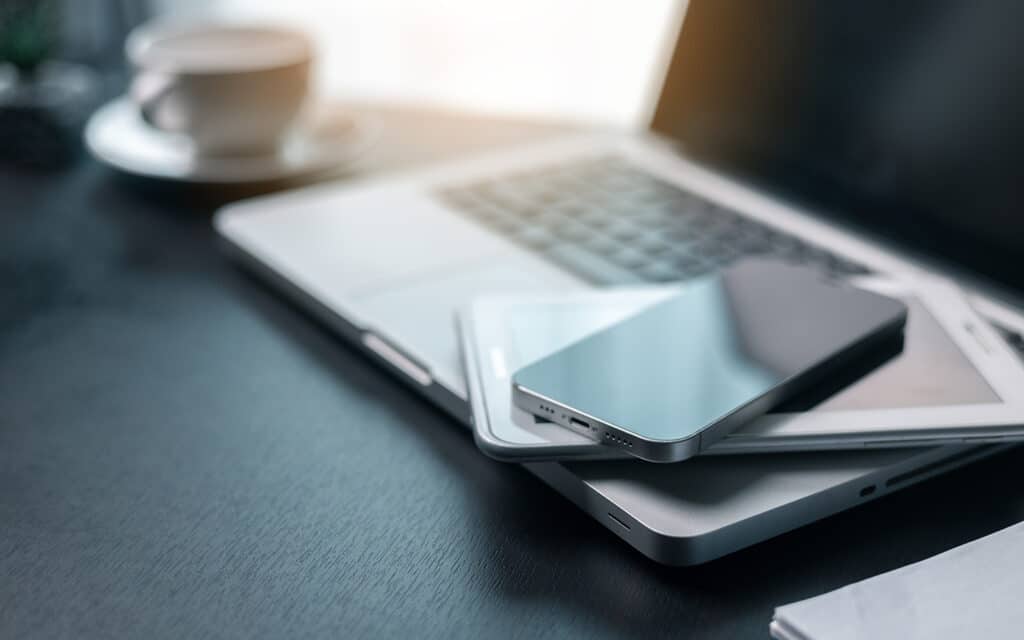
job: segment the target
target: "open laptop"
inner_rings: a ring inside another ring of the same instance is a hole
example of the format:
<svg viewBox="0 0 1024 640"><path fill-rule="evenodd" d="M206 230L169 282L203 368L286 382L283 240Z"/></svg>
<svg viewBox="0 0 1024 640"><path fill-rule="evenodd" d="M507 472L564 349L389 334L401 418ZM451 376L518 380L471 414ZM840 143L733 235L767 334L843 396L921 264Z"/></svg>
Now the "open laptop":
<svg viewBox="0 0 1024 640"><path fill-rule="evenodd" d="M748 255L780 256L847 274L939 271L972 288L972 305L1016 340L1024 320L1011 302L1024 274L1013 269L1014 254L1024 243L1024 224L1011 215L1024 187L1015 153L1021 144L1024 82L1015 51L1019 8L796 1L762 6L734 0L692 0L687 8L652 124L646 135L581 134L361 183L328 184L231 205L218 212L215 227L240 258L468 425L467 393L452 322L454 310L478 294L508 291L577 291L602 286L687 280ZM664 467L629 461L531 464L527 467L650 558L677 565L703 562L999 450L991 446L715 457Z"/></svg>

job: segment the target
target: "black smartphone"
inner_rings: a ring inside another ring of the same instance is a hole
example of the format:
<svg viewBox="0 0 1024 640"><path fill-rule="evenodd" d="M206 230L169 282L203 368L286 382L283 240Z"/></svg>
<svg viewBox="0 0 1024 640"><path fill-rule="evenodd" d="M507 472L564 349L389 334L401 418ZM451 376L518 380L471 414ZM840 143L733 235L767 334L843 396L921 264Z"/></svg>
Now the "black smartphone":
<svg viewBox="0 0 1024 640"><path fill-rule="evenodd" d="M772 260L753 259L681 285L680 293L517 371L512 377L513 401L521 409L651 462L675 462L694 456L747 421L808 390L826 388L830 380L853 381L901 351L907 312L904 302L864 290L813 269Z"/></svg>

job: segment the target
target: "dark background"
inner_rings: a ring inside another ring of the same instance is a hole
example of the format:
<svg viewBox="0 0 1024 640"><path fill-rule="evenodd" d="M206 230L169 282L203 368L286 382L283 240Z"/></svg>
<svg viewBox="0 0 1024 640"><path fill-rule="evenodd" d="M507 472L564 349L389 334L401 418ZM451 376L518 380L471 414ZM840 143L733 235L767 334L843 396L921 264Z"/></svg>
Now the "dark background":
<svg viewBox="0 0 1024 640"><path fill-rule="evenodd" d="M693 0L689 5L654 123L655 129L682 140L689 154L814 210L885 233L925 253L939 253L977 274L1013 289L1018 298L1024 290L1024 273L1019 258L1024 247L1024 219L1020 214L1024 191L1024 165L1019 158L1024 139L1024 57L1018 54L1024 3L933 0L830 2L795 0L753 4L744 0Z"/></svg>

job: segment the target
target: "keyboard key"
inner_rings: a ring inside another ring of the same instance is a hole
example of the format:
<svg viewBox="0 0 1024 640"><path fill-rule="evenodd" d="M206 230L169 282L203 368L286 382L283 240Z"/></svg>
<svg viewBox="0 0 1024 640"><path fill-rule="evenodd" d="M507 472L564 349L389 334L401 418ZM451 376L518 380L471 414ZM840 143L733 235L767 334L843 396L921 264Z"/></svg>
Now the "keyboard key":
<svg viewBox="0 0 1024 640"><path fill-rule="evenodd" d="M510 236L516 241L529 247L542 249L558 243L558 238L545 228L536 226L529 226L520 229Z"/></svg>
<svg viewBox="0 0 1024 640"><path fill-rule="evenodd" d="M646 281L655 282L670 282L685 279L689 275L687 271L668 261L658 261L642 266L634 272Z"/></svg>
<svg viewBox="0 0 1024 640"><path fill-rule="evenodd" d="M538 226L543 227L554 233L556 229L567 223L571 222L571 219L567 218L556 211L548 210L530 219L532 224Z"/></svg>
<svg viewBox="0 0 1024 640"><path fill-rule="evenodd" d="M582 242L588 239L594 235L595 231L585 225L567 219L561 223L552 228L552 232L560 238L574 242Z"/></svg>
<svg viewBox="0 0 1024 640"><path fill-rule="evenodd" d="M654 232L646 232L637 237L628 244L647 255L659 255L669 252L672 248L672 244L668 242L664 235Z"/></svg>
<svg viewBox="0 0 1024 640"><path fill-rule="evenodd" d="M596 254L607 256L617 251L622 247L621 243L613 239L598 233L595 233L583 243L584 248Z"/></svg>
<svg viewBox="0 0 1024 640"><path fill-rule="evenodd" d="M571 201L563 203L556 208L558 213L568 218L578 219L587 213L590 208L586 205L577 201L572 203Z"/></svg>
<svg viewBox="0 0 1024 640"><path fill-rule="evenodd" d="M697 241L702 239L703 235L698 228L686 225L678 225L663 233L669 243L679 246L683 246L690 245Z"/></svg>
<svg viewBox="0 0 1024 640"><path fill-rule="evenodd" d="M612 223L605 229L605 233L621 241L628 241L637 237L644 233L644 228L623 220L619 220Z"/></svg>
<svg viewBox="0 0 1024 640"><path fill-rule="evenodd" d="M576 274L596 284L611 285L634 284L644 281L626 269L618 266L601 257L594 254L579 246L563 244L548 249L545 253L549 258L567 268Z"/></svg>
<svg viewBox="0 0 1024 640"><path fill-rule="evenodd" d="M685 268L705 262L703 258L688 247L675 246L663 258L671 261L681 268Z"/></svg>
<svg viewBox="0 0 1024 640"><path fill-rule="evenodd" d="M727 260L738 253L736 249L732 249L727 245L719 242L715 242L711 239L705 239L691 249L697 255L706 260L711 260L722 261Z"/></svg>
<svg viewBox="0 0 1024 640"><path fill-rule="evenodd" d="M601 210L596 208L584 209L580 214L574 217L575 220L592 228L597 229L603 229L611 225L615 222L615 218Z"/></svg>
<svg viewBox="0 0 1024 640"><path fill-rule="evenodd" d="M718 265L707 262L697 263L684 268L680 267L680 269L684 271L686 278L692 278L706 275L718 269Z"/></svg>
<svg viewBox="0 0 1024 640"><path fill-rule="evenodd" d="M633 222L649 231L662 231L671 228L673 220L671 214L654 209L648 209L640 212L633 217Z"/></svg>
<svg viewBox="0 0 1024 640"><path fill-rule="evenodd" d="M611 261L619 265L628 269L634 269L650 262L651 258L644 253L630 246L624 246L606 257Z"/></svg>

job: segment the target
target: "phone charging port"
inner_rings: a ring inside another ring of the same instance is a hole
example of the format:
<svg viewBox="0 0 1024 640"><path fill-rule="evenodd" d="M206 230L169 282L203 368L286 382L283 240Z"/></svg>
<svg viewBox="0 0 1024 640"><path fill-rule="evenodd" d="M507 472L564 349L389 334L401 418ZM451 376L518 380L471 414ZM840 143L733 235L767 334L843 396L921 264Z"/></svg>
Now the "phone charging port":
<svg viewBox="0 0 1024 640"><path fill-rule="evenodd" d="M573 416L570 416L569 419L570 424L587 429L590 429L590 424L584 421Z"/></svg>

